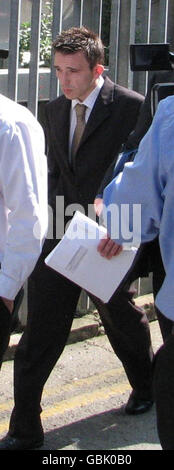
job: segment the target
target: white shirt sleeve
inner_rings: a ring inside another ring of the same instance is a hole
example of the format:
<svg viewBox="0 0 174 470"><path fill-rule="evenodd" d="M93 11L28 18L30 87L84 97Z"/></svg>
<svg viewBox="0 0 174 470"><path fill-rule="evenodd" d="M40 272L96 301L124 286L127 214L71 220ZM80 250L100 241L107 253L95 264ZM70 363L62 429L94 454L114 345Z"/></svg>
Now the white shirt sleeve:
<svg viewBox="0 0 174 470"><path fill-rule="evenodd" d="M2 119L0 121L0 204L1 230L3 234L0 247L1 257L0 284L0 295L10 299L14 299L16 295L34 268L41 251L43 242L46 235L48 221L47 213L48 209L47 200L47 169L46 158L44 152L44 136L41 127L29 112L25 109L24 114L24 119L19 120L15 119L15 122L8 122Z"/></svg>

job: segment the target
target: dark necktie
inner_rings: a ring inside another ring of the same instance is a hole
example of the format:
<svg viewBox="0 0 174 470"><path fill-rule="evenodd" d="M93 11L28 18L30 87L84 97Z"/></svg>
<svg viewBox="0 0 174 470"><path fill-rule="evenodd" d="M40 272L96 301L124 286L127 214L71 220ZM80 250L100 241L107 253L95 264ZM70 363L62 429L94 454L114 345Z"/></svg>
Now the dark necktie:
<svg viewBox="0 0 174 470"><path fill-rule="evenodd" d="M77 104L75 107L77 122L73 137L71 151L72 165L73 167L74 158L76 154L77 150L79 146L80 141L86 124L85 119L85 115L86 107L85 105Z"/></svg>

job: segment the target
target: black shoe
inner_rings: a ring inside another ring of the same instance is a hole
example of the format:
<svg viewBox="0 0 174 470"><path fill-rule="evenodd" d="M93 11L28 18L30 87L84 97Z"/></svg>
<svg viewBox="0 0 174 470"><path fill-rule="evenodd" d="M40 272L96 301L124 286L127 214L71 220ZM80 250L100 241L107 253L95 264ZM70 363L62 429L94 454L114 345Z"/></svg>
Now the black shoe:
<svg viewBox="0 0 174 470"><path fill-rule="evenodd" d="M43 439L39 440L25 439L21 439L13 437L8 434L0 441L0 450L7 450L11 451L20 450L27 450L41 447L43 444Z"/></svg>
<svg viewBox="0 0 174 470"><path fill-rule="evenodd" d="M135 392L132 392L132 393L129 398L127 404L125 408L125 412L130 415L135 415L144 413L150 410L150 409L153 405L153 400L151 399L143 399L138 397Z"/></svg>

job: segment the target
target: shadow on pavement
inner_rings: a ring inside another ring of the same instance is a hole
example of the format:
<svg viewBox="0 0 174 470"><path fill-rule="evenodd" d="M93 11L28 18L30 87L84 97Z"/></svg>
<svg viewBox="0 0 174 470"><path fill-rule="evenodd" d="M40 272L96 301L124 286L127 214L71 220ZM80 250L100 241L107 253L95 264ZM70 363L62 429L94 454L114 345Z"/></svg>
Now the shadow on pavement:
<svg viewBox="0 0 174 470"><path fill-rule="evenodd" d="M45 434L45 443L42 449L49 450L113 450L123 450L128 449L135 450L161 450L156 429L156 417L155 408L145 414L137 416L129 416L125 414L123 406L121 408L94 415L71 424L55 429L52 431Z"/></svg>

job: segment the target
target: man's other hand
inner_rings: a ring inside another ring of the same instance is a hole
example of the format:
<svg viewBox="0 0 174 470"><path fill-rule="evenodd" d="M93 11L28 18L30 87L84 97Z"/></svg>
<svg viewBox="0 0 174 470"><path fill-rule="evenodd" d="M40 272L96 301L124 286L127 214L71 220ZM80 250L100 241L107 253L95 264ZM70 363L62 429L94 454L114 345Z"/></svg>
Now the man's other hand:
<svg viewBox="0 0 174 470"><path fill-rule="evenodd" d="M97 249L101 256L108 258L106 259L110 259L114 256L116 256L120 254L123 249L123 247L115 242L107 235L107 236L102 239L99 243Z"/></svg>
<svg viewBox="0 0 174 470"><path fill-rule="evenodd" d="M14 301L12 300L7 299L7 298L2 297L1 296L2 300L9 311L11 313L12 313L14 306Z"/></svg>

